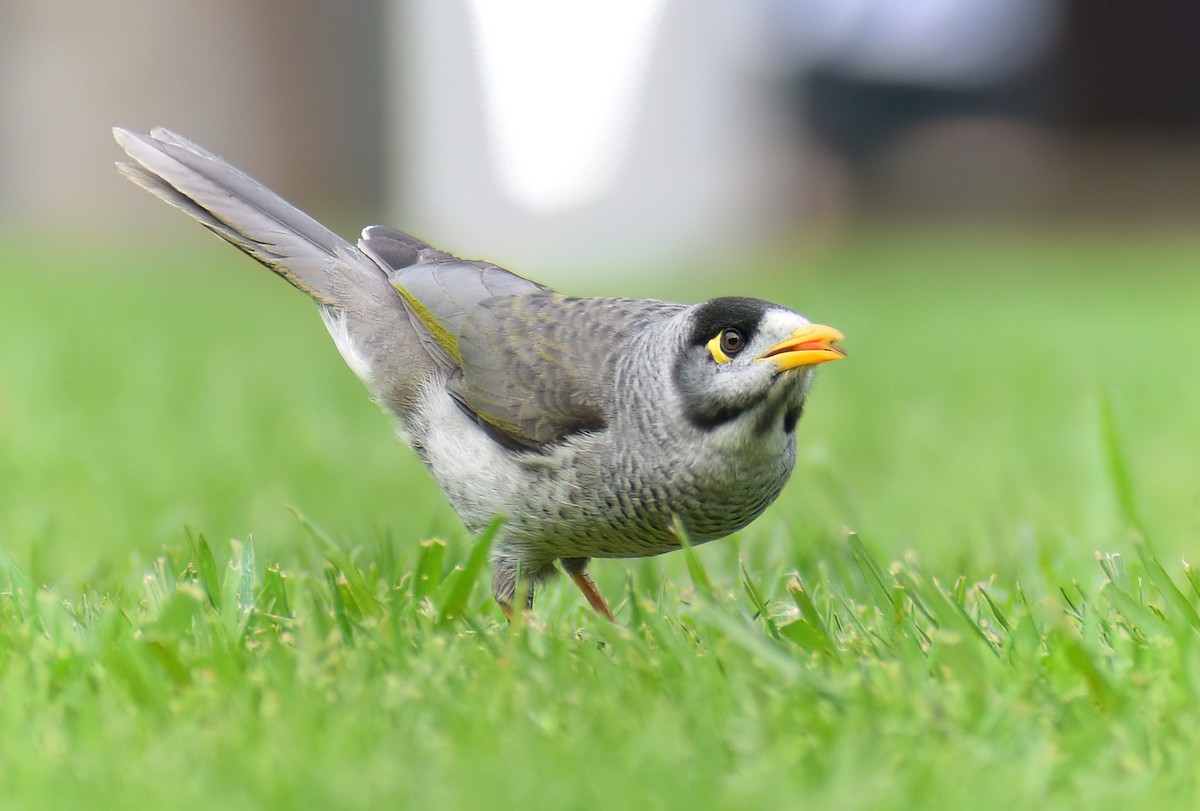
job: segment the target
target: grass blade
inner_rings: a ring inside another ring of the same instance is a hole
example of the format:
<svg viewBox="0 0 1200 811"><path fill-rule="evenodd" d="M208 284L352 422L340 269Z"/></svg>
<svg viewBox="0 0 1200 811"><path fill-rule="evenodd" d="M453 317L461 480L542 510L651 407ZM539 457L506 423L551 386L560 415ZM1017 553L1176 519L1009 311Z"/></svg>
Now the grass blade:
<svg viewBox="0 0 1200 811"><path fill-rule="evenodd" d="M801 619L783 626L780 631L795 641L800 641L796 635L800 635L806 642L813 641L818 643L821 650L836 658L838 653L832 634L799 577L797 576L788 581L787 589L801 614Z"/></svg>
<svg viewBox="0 0 1200 811"><path fill-rule="evenodd" d="M694 587L699 596L712 600L715 592L710 578L702 562L696 554L688 534L681 521L676 517L672 523L672 530L679 539L686 566Z"/></svg>
<svg viewBox="0 0 1200 811"><path fill-rule="evenodd" d="M413 584L413 593L417 606L427 597L433 594L441 583L442 571L446 550L446 543L438 538L422 541L418 557Z"/></svg>
<svg viewBox="0 0 1200 811"><path fill-rule="evenodd" d="M1147 536L1138 507L1127 457L1118 432L1112 403L1108 393L1102 391L1099 398L1099 408L1101 424L1101 438L1107 464L1110 482L1121 514L1126 523L1145 539Z"/></svg>
<svg viewBox="0 0 1200 811"><path fill-rule="evenodd" d="M504 522L503 518L497 517L485 528L472 548L466 564L443 582L443 588L448 590L441 602L438 614L438 623L443 626L464 613L471 592L480 574L486 566L491 547L497 533Z"/></svg>
<svg viewBox="0 0 1200 811"><path fill-rule="evenodd" d="M780 639L780 632L777 624L774 619L770 616L766 602L762 598L758 589L753 582L743 563L739 565L741 576L741 584L744 592L754 608L756 617L762 620L769 636L776 640Z"/></svg>

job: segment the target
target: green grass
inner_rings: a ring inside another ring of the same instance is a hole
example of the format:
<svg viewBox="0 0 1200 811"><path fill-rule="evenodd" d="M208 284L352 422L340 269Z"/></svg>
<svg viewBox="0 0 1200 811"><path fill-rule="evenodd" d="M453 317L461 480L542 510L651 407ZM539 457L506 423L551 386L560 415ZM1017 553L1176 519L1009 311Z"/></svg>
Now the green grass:
<svg viewBox="0 0 1200 811"><path fill-rule="evenodd" d="M597 562L593 573L618 610L619 627L598 620L566 581L551 584L534 616L507 626L477 570L486 542L469 537L339 359L303 297L202 234L169 249L27 245L10 238L0 256L0 786L6 807L835 808L1192 808L1200 798L1200 577L1185 564L1200 537L1200 378L1193 373L1200 336L1200 241L1159 235L1035 238L874 234L838 250L774 255L746 268L710 268L694 279L552 281L577 292L650 294L691 299L736 292L781 300L845 331L851 359L824 369L803 423L798 471L777 505L738 537L658 560Z"/></svg>

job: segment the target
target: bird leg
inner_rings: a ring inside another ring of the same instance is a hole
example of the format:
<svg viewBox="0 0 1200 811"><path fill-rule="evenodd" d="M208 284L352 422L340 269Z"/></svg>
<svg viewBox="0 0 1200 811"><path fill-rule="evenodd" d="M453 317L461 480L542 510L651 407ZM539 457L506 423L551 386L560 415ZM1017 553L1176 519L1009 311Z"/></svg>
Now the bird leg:
<svg viewBox="0 0 1200 811"><path fill-rule="evenodd" d="M615 623L616 621L607 603L587 571L588 558L576 557L578 558L562 558L561 562L564 570L584 595L590 605L596 612L610 621Z"/></svg>
<svg viewBox="0 0 1200 811"><path fill-rule="evenodd" d="M493 560L493 577L492 588L494 598L508 619L512 620L514 611L513 604L520 590L524 597L526 611L532 610L535 584L524 569L519 559L514 557L502 557Z"/></svg>
<svg viewBox="0 0 1200 811"><path fill-rule="evenodd" d="M513 605L522 589L525 597L525 610L533 610L534 587L553 571L551 565L536 567L523 566L518 558L503 557L493 560L493 595L507 618L512 621L514 613ZM592 608L599 614L612 622L616 621L607 603L586 570L589 559L583 557L561 558L562 567L583 594ZM533 567L533 572L526 571Z"/></svg>

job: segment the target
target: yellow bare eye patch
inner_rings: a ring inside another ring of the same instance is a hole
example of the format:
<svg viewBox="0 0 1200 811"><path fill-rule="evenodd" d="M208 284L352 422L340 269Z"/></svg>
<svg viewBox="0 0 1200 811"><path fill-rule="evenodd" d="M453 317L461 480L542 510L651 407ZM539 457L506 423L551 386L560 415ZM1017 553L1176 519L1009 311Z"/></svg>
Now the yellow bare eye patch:
<svg viewBox="0 0 1200 811"><path fill-rule="evenodd" d="M729 362L732 358L724 352L721 347L723 333L719 333L706 344L706 346L710 354L717 363L722 364Z"/></svg>

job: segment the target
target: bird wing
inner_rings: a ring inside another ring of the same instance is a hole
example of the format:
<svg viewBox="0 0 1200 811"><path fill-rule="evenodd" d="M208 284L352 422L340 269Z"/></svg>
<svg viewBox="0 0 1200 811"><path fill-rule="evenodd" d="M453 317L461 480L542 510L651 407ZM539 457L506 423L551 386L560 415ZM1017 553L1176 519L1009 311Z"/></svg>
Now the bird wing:
<svg viewBox="0 0 1200 811"><path fill-rule="evenodd" d="M650 322L659 302L593 298L570 298L548 291L534 295L496 297L481 302L465 321L458 341L464 368L463 378L454 382L453 391L472 411L521 446L538 448L576 432L602 430L610 423L616 392L616 367L629 337Z"/></svg>
<svg viewBox="0 0 1200 811"><path fill-rule="evenodd" d="M390 283L403 300L425 348L435 361L450 371L462 371L462 359L458 344L458 336L468 313L482 301L498 295L526 295L545 290L544 286L511 273L489 263L463 260L400 231L382 226L371 226L363 230L358 246L388 272Z"/></svg>
<svg viewBox="0 0 1200 811"><path fill-rule="evenodd" d="M499 296L484 300L464 318L458 340L464 375L452 382L452 391L472 411L512 441L528 448L539 448L576 432L603 430L610 422L618 393L617 366L633 340L683 306L645 299L571 298L546 290L530 295Z"/></svg>
<svg viewBox="0 0 1200 811"><path fill-rule="evenodd" d="M365 230L359 247L392 270L390 279L420 326L428 351L450 372L448 386L451 394L497 442L514 449L538 449L575 432L602 430L609 422L615 387L615 365L629 339L682 307L645 299L569 298L489 263L461 260L398 232L376 226Z"/></svg>

